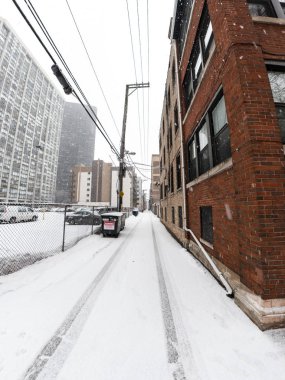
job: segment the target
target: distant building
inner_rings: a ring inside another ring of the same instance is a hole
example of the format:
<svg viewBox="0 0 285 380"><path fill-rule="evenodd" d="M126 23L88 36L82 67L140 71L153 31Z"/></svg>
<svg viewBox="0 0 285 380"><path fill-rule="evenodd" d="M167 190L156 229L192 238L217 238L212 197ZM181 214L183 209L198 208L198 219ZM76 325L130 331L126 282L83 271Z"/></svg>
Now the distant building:
<svg viewBox="0 0 285 380"><path fill-rule="evenodd" d="M67 102L66 101L64 109L63 122L60 140L59 157L58 169L56 187L56 202L61 203L71 202L71 176L73 166L79 165L83 165L91 167L94 158L95 138L95 124L80 104ZM94 110L96 113L96 109L94 106Z"/></svg>
<svg viewBox="0 0 285 380"><path fill-rule="evenodd" d="M92 183L91 202L111 202L111 189L112 167L112 163L106 163L101 160L94 160L92 164Z"/></svg>
<svg viewBox="0 0 285 380"><path fill-rule="evenodd" d="M130 208L137 207L137 201L135 189L136 185L135 173L133 167L129 167L126 171L125 177L123 179L123 190L124 194L123 197L122 208ZM112 167L112 176L111 199L111 207L118 207L118 177L119 167Z"/></svg>
<svg viewBox="0 0 285 380"><path fill-rule="evenodd" d="M79 165L72 168L71 183L72 192L71 195L71 203L87 203L91 201L91 191L92 171L92 167L87 167L83 165Z"/></svg>
<svg viewBox="0 0 285 380"><path fill-rule="evenodd" d="M136 207L140 209L138 210L143 210L144 208L143 195L142 184L143 182L141 178L139 177L137 177L136 186L137 198L137 202Z"/></svg>
<svg viewBox="0 0 285 380"><path fill-rule="evenodd" d="M153 154L151 160L151 175L150 194L149 205L150 209L155 213L153 214L159 215L160 192L159 190L160 188L160 158L159 154Z"/></svg>
<svg viewBox="0 0 285 380"><path fill-rule="evenodd" d="M53 202L55 195L59 145L62 122L64 102L62 98L18 37L6 21L0 18L0 202Z"/></svg>

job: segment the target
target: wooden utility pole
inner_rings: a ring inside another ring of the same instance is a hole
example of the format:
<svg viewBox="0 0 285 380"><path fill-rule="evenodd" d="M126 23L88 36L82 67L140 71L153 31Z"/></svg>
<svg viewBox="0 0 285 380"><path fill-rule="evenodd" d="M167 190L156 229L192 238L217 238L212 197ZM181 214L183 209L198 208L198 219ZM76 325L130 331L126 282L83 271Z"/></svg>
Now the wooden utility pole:
<svg viewBox="0 0 285 380"><path fill-rule="evenodd" d="M122 201L124 193L123 192L123 179L125 171L125 165L124 161L125 153L125 144L126 124L127 120L128 102L128 97L135 91L139 88L145 88L149 87L149 83L139 83L135 84L130 84L126 85L124 112L122 130L121 139L120 152L119 171L118 178L119 176L118 187L118 211L121 211L122 205ZM129 93L130 89L134 90Z"/></svg>

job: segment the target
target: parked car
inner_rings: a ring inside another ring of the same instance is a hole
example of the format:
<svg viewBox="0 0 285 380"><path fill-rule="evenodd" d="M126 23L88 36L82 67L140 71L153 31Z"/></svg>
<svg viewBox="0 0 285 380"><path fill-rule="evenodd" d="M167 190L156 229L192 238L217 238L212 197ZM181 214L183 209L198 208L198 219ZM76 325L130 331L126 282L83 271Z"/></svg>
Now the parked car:
<svg viewBox="0 0 285 380"><path fill-rule="evenodd" d="M25 221L36 221L38 218L38 214L31 207L21 206L6 206L1 205L0 208L0 223L6 222L11 223L13 223Z"/></svg>
<svg viewBox="0 0 285 380"><path fill-rule="evenodd" d="M80 210L66 216L65 221L70 224L76 224L101 225L102 221L102 219L99 213L93 213L89 211L81 210Z"/></svg>

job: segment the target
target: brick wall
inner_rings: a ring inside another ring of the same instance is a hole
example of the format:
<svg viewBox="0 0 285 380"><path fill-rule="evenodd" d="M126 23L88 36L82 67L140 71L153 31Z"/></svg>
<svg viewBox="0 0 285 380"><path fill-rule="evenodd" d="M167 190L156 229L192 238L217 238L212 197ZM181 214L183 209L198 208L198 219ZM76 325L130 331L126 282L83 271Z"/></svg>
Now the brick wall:
<svg viewBox="0 0 285 380"><path fill-rule="evenodd" d="M213 209L214 241L213 250L205 245L206 249L228 267L240 275L242 283L264 299L285 297L285 164L280 133L265 64L264 59L285 60L285 38L279 38L285 34L285 26L276 21L274 25L260 20L251 20L245 0L240 0L219 2L212 0L207 1L214 32L215 48L189 110L184 107L183 137L186 145L219 88L223 88L230 131L232 158L232 168L219 173L192 186L187 190L188 220L189 225L200 237L200 220L199 207L211 205ZM192 16L190 34L180 68L180 75L182 84L195 36L193 32L200 19L203 2L198 2L195 7Z"/></svg>

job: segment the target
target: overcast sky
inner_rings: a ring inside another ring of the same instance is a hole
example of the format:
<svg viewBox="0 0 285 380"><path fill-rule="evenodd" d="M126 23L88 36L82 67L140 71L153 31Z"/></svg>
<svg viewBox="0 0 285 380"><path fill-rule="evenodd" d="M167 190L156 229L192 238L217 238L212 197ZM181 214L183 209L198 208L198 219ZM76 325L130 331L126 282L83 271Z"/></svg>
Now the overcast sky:
<svg viewBox="0 0 285 380"><path fill-rule="evenodd" d="M129 101L126 140L126 150L137 152L133 159L137 162L150 163L151 153L158 153L158 136L170 47L168 36L169 23L173 12L174 0L110 0L106 1L86 0L62 0L30 0L38 13L78 82L92 105L96 106L98 110L98 117L114 143L119 150L120 141L118 129L121 133L124 107L125 90L126 84L145 82L150 81L150 89L138 90L129 97ZM11 0L1 0L1 16L5 18L17 33L48 76L55 82L50 67L52 62L35 38L24 21ZM72 11L77 23L114 118L114 122L105 101L69 11L68 3ZM95 150L95 157L110 162L110 148L97 131ZM148 60L147 3L149 18L149 77L148 74ZM17 0L29 18L33 20L23 0ZM131 23L131 35L128 17L128 9ZM75 101L71 94L66 100ZM138 18L140 26L140 35L138 31ZM49 48L53 55L57 58L54 52ZM117 163L113 154L112 159ZM150 172L143 172L148 176ZM131 36L133 41L132 51ZM135 59L134 66L133 51ZM60 92L64 95L61 88Z"/></svg>

